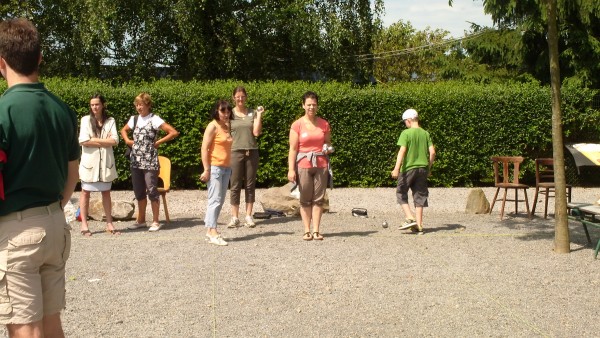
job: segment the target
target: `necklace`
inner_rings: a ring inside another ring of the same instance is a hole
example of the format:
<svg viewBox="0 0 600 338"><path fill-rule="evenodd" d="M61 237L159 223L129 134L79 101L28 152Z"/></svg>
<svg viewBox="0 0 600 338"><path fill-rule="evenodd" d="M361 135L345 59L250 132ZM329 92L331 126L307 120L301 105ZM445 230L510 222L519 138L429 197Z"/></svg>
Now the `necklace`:
<svg viewBox="0 0 600 338"><path fill-rule="evenodd" d="M234 114L239 117L243 117L242 118L246 117L248 113L248 109L246 108L244 108L245 111L243 112L239 109L237 107L233 109Z"/></svg>
<svg viewBox="0 0 600 338"><path fill-rule="evenodd" d="M229 122L225 122L217 121L217 123L220 129L226 134L228 139L231 138L230 130L230 126Z"/></svg>
<svg viewBox="0 0 600 338"><path fill-rule="evenodd" d="M229 126L230 126L229 122L220 122L219 120L219 124L222 129L226 132L229 132Z"/></svg>

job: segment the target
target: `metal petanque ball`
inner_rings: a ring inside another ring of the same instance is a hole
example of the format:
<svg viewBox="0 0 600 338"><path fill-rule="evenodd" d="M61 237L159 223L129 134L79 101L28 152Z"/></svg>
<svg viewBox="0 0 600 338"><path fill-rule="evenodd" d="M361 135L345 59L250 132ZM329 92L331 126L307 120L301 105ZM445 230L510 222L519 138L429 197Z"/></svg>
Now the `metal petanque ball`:
<svg viewBox="0 0 600 338"><path fill-rule="evenodd" d="M387 221L383 221L382 226L384 228L388 228L388 224Z"/></svg>

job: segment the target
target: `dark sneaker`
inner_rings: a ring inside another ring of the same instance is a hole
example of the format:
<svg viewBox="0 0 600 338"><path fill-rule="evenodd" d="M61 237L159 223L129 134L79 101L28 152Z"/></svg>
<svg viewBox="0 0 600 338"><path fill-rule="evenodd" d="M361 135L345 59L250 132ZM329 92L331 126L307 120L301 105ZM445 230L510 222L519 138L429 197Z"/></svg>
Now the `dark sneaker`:
<svg viewBox="0 0 600 338"><path fill-rule="evenodd" d="M423 235L424 233L422 225L421 225L416 224L411 227L410 226L410 230L418 235Z"/></svg>
<svg viewBox="0 0 600 338"><path fill-rule="evenodd" d="M399 230L403 230L405 229L412 228L412 227L417 225L417 224L416 220L407 218L404 222L399 228Z"/></svg>

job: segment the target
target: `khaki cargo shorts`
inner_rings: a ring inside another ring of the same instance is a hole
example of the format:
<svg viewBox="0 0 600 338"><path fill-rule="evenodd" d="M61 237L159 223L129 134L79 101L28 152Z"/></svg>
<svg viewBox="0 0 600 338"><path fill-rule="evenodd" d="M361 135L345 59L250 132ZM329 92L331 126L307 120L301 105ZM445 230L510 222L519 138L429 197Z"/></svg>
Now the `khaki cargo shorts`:
<svg viewBox="0 0 600 338"><path fill-rule="evenodd" d="M60 312L65 306L65 265L70 252L71 240L70 227L66 222L64 214L58 201L48 206L31 208L0 217L0 324L27 324L42 320L44 315L50 315Z"/></svg>
<svg viewBox="0 0 600 338"><path fill-rule="evenodd" d="M300 198L300 203L302 206L321 205L324 203L325 194L327 186L328 174L329 174L327 168L322 168L315 167L311 168L297 168L298 175Z"/></svg>

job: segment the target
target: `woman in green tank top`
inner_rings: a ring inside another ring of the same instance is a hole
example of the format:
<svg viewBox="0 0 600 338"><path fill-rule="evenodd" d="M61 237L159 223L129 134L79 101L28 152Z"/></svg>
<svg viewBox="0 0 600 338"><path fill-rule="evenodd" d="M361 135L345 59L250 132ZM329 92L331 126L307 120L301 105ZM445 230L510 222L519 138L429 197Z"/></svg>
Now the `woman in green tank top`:
<svg viewBox="0 0 600 338"><path fill-rule="evenodd" d="M241 189L244 187L246 208L245 225L251 228L255 226L252 216L252 212L255 199L255 193L256 177L259 160L258 148L256 139L260 134L262 130L262 116L264 109L261 105L255 110L246 107L247 94L244 87L238 86L233 91L233 99L235 104L231 120L231 132L233 139L231 162L232 175L230 182L230 202L232 210L232 218L228 225L229 228L235 228L241 226L239 218L239 213Z"/></svg>

